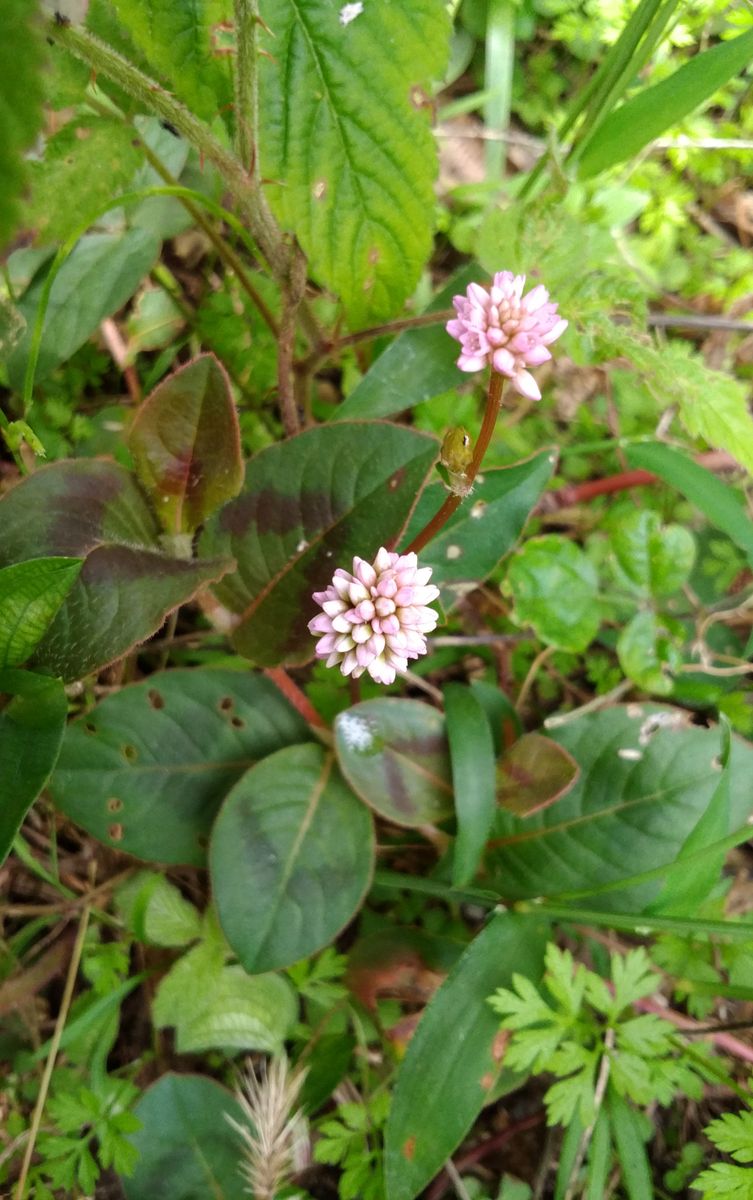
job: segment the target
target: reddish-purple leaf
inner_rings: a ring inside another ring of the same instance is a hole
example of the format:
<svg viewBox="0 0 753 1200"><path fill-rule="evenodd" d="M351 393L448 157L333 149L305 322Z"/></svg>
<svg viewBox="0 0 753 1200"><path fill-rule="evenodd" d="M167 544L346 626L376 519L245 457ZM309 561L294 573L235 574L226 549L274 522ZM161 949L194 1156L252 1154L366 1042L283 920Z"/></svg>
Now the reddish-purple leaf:
<svg viewBox="0 0 753 1200"><path fill-rule="evenodd" d="M499 806L519 817L529 816L549 806L566 794L575 783L580 773L577 764L568 751L551 739L536 732L523 734L498 760L496 793Z"/></svg>

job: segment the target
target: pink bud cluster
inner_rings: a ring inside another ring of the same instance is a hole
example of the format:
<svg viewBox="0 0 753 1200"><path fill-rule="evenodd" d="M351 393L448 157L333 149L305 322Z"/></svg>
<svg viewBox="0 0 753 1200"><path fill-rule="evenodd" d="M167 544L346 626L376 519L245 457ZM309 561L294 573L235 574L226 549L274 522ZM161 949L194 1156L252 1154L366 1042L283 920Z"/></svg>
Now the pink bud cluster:
<svg viewBox="0 0 753 1200"><path fill-rule="evenodd" d="M406 670L409 659L415 659L427 652L425 635L435 629L438 619L437 613L427 605L439 596L438 587L428 584L433 570L429 567L419 568L415 553L400 555L380 548L372 564L354 556L352 573L338 568L325 591L314 593L313 598L324 610L309 622L309 631L320 636L316 646L317 657L326 659L326 666L339 666L342 673L357 678L366 671L377 683L388 684L394 682L397 671Z"/></svg>
<svg viewBox="0 0 753 1200"><path fill-rule="evenodd" d="M527 368L540 365L551 358L548 346L561 336L569 323L558 315L557 304L549 301L549 291L541 284L522 296L526 276L503 271L495 274L489 292L475 282L469 285L465 296L454 296L453 303L457 316L446 325L447 332L460 342L462 350L457 362L459 369L468 372L480 370L490 362L493 369L509 378L514 389L529 400L541 399L539 387Z"/></svg>

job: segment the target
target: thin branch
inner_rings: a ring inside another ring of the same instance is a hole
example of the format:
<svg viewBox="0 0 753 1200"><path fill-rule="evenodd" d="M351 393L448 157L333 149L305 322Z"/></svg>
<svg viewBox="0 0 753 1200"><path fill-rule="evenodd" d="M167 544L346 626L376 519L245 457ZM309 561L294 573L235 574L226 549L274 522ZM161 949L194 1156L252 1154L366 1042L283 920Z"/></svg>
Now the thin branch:
<svg viewBox="0 0 753 1200"><path fill-rule="evenodd" d="M265 668L263 673L269 678L309 725L316 729L328 731L328 726L324 719L312 706L308 698L282 667L275 667L271 668Z"/></svg>
<svg viewBox="0 0 753 1200"><path fill-rule="evenodd" d="M294 368L294 356L297 314L303 299L306 283L306 258L296 243L294 247L289 282L283 286L283 308L278 340L278 401L282 421L287 437L300 432L300 421L297 404Z"/></svg>

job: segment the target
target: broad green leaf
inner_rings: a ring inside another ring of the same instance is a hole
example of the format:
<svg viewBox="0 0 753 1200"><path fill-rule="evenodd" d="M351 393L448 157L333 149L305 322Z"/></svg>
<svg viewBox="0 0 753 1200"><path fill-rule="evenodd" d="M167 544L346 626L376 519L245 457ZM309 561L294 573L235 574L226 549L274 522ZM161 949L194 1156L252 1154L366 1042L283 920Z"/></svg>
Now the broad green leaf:
<svg viewBox="0 0 753 1200"><path fill-rule="evenodd" d="M495 754L491 728L485 711L475 693L462 684L447 684L444 690L446 730L449 745L457 829L453 852L452 885L459 888L470 882L476 873L488 837L495 811Z"/></svg>
<svg viewBox="0 0 753 1200"><path fill-rule="evenodd" d="M357 795L380 815L398 825L418 826L443 820L453 812L453 794L448 747L444 718L438 710L419 701L387 698L364 701L337 715L335 723L335 746L341 771Z"/></svg>
<svg viewBox="0 0 753 1200"><path fill-rule="evenodd" d="M582 771L577 784L558 804L522 821L504 812L498 813L487 863L493 868L500 894L510 898L536 897L588 892L587 910L616 913L644 911L660 893L659 879L600 894L600 890L638 873L673 863L720 782L718 731L689 725L681 710L653 705L632 704L585 716L552 732L552 737L572 755ZM730 827L742 827L753 809L753 748L741 739L734 739L730 759Z"/></svg>
<svg viewBox="0 0 753 1200"><path fill-rule="evenodd" d="M121 22L131 35L135 44L146 56L150 64L166 79L173 90L198 116L212 120L232 103L232 88L228 56L216 53L214 25L221 21L227 9L213 0L193 0L189 3L177 3L173 0L114 0L114 7Z"/></svg>
<svg viewBox="0 0 753 1200"><path fill-rule="evenodd" d="M484 710L490 725L494 742L495 756L499 756L505 747L511 744L522 732L520 717L511 701L499 688L482 680L472 680L471 689Z"/></svg>
<svg viewBox="0 0 753 1200"><path fill-rule="evenodd" d="M0 41L0 160L3 181L0 190L0 250L4 249L21 215L20 197L27 180L28 169L23 157L31 148L42 122L42 90L43 42L36 0L3 0L3 31Z"/></svg>
<svg viewBox="0 0 753 1200"><path fill-rule="evenodd" d="M626 447L626 456L630 467L646 469L653 472L683 495L708 518L710 522L723 531L745 552L749 562L753 566L753 526L740 497L730 486L677 450L660 443L646 443Z"/></svg>
<svg viewBox="0 0 753 1200"><path fill-rule="evenodd" d="M133 1174L120 1179L127 1200L158 1200L240 1200L243 1193L243 1181L238 1169L242 1154L242 1142L227 1118L243 1124L243 1112L232 1094L211 1079L196 1075L179 1075L169 1072L147 1089L133 1111L142 1127L128 1139L138 1151L139 1157Z"/></svg>
<svg viewBox="0 0 753 1200"><path fill-rule="evenodd" d="M210 828L224 797L250 766L284 746L304 741L309 728L266 678L251 673L198 668L157 673L106 698L95 709L69 726L51 789L54 801L63 811L101 841L146 859L169 863L203 864Z"/></svg>
<svg viewBox="0 0 753 1200"><path fill-rule="evenodd" d="M463 377L456 366L459 350L458 343L445 332L445 320L428 326L404 331L382 352L365 375L335 412L333 420L339 420L387 417L418 405L459 385ZM453 295L464 292L469 282L483 280L484 270L474 263L456 273L430 304L426 312L451 310Z"/></svg>
<svg viewBox="0 0 753 1200"><path fill-rule="evenodd" d="M46 142L43 158L30 164L31 199L24 211L24 227L34 231L36 241L61 243L78 230L89 213L96 214L120 191L124 191L142 160L132 126L125 121L89 114L67 123Z"/></svg>
<svg viewBox="0 0 753 1200"><path fill-rule="evenodd" d="M40 469L17 484L0 500L0 567L35 556L76 556L84 559L82 571L35 652L33 663L73 680L120 657L155 632L172 609L192 598L200 587L222 575L231 564L226 560L183 561L166 555L160 547L157 523L131 474L110 460L64 460Z"/></svg>
<svg viewBox="0 0 753 1200"><path fill-rule="evenodd" d="M0 863L4 860L27 811L47 781L57 759L63 737L67 712L67 698L59 680L16 669L0 670Z"/></svg>
<svg viewBox="0 0 753 1200"><path fill-rule="evenodd" d="M501 757L497 765L496 778L496 799L499 806L518 817L528 817L559 801L574 786L579 774L577 763L567 751L550 738L536 732L522 734Z"/></svg>
<svg viewBox="0 0 753 1200"><path fill-rule="evenodd" d="M341 779L332 756L316 745L300 745L281 750L247 772L227 797L215 824L210 846L210 870L219 919L228 942L248 972L260 973L296 962L331 942L358 910L371 880L374 854L374 832L370 814Z"/></svg>
<svg viewBox="0 0 753 1200"><path fill-rule="evenodd" d="M235 649L258 665L297 664L310 660L314 653L314 639L306 625L318 610L311 593L327 587L337 566L350 569L354 555L370 560L382 545L395 544L438 449L435 440L406 428L377 421L316 427L264 450L248 463L243 491L209 522L200 542L202 554L229 556L237 561L237 570L213 591L222 604L238 618L232 638Z"/></svg>
<svg viewBox="0 0 753 1200"><path fill-rule="evenodd" d="M510 561L504 589L514 600L514 618L519 625L531 625L543 642L561 649L577 652L585 650L597 633L600 622L598 599L598 575L592 563L578 546L561 536L552 534L529 539Z"/></svg>
<svg viewBox="0 0 753 1200"><path fill-rule="evenodd" d="M720 773L719 779L706 807L689 833L678 853L678 861L702 850L707 846L725 837L730 831L730 770L731 736L728 721L721 719L721 748L718 761ZM685 872L676 872L667 878L657 899L651 907L652 912L681 916L695 914L719 881L726 856L723 852L712 852L705 863L693 864L693 869Z"/></svg>
<svg viewBox="0 0 753 1200"><path fill-rule="evenodd" d="M143 403L136 414L128 439L137 475L152 501L161 524L170 534L191 533L214 511L238 493L244 481L239 428L229 380L218 360L212 354L203 354L169 375Z"/></svg>
<svg viewBox="0 0 753 1200"><path fill-rule="evenodd" d="M610 544L619 566L633 585L654 596L670 595L685 583L691 572L695 559L695 543L692 533L678 524L662 525L659 515L655 511L645 509L622 515L610 532Z"/></svg>
<svg viewBox="0 0 753 1200"><path fill-rule="evenodd" d="M201 931L201 921L199 913L195 906L185 898L179 889L162 875L148 871L138 871L127 879L116 891L115 898L118 913L139 941L167 947L178 947L185 946L199 938Z"/></svg>
<svg viewBox="0 0 753 1200"><path fill-rule="evenodd" d="M747 68L753 56L753 29L697 54L667 79L638 93L613 112L599 125L579 156L578 170L581 178L589 178L634 156L651 141L676 124L710 98L733 77Z"/></svg>
<svg viewBox="0 0 753 1200"><path fill-rule="evenodd" d="M58 557L33 559L0 569L0 668L17 666L26 661L40 641L77 578L81 567L81 559Z"/></svg>
<svg viewBox="0 0 753 1200"><path fill-rule="evenodd" d="M259 11L270 33L260 38L265 55L259 61L261 108L261 171L271 182L265 193L284 228L293 232L306 253L315 279L341 297L351 324L359 325L393 315L414 288L430 252L435 208L433 185L437 167L436 149L430 128L428 94L434 81L442 77L449 46L449 21L444 7L433 0L412 0L410 5L365 4L361 13L346 26L339 19L340 5L324 0L262 0Z"/></svg>
<svg viewBox="0 0 753 1200"><path fill-rule="evenodd" d="M225 965L229 951L210 911L204 923L206 934L202 941L178 960L159 984L152 1007L153 1022L157 1028L175 1027L177 1053L197 1053L213 1049L229 1051L251 1050L279 1054L297 1016L297 998L289 982L283 977L272 974L250 976L239 965Z"/></svg>
<svg viewBox="0 0 753 1200"><path fill-rule="evenodd" d="M487 1001L496 988L510 986L515 971L537 980L542 972L547 927L503 913L494 916L466 950L426 1008L399 1069L386 1131L385 1170L387 1200L412 1200L429 1183L463 1139L498 1081L503 1064L506 1039L500 1036L499 1021Z"/></svg>
<svg viewBox="0 0 753 1200"><path fill-rule="evenodd" d="M653 611L641 610L635 614L619 634L616 647L619 662L625 674L643 689L658 695L669 695L673 690L673 673L678 670L682 662L682 654L671 631Z"/></svg>
<svg viewBox="0 0 753 1200"><path fill-rule="evenodd" d="M52 286L45 318L36 371L37 380L47 376L57 366L71 357L97 328L103 319L120 309L133 294L156 260L160 245L152 235L141 229L130 229L120 233L92 233L82 237L60 270ZM43 270L19 301L18 308L27 323L26 332L14 349L7 364L10 385L16 391L21 391L45 275Z"/></svg>
<svg viewBox="0 0 753 1200"><path fill-rule="evenodd" d="M508 467L485 470L476 482L473 492L454 513L438 535L421 552L421 565L433 567L432 582L441 587L443 604L445 609L486 578L515 544L527 520L553 473L556 455L547 450L524 462ZM420 495L404 538L405 545L424 527L439 508L447 494L443 484L429 483Z"/></svg>

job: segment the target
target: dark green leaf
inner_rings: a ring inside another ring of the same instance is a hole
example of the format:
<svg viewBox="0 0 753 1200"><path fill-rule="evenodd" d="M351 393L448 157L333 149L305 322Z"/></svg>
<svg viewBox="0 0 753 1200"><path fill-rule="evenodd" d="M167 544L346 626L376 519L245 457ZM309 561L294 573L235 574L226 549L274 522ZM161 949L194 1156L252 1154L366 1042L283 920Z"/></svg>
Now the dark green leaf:
<svg viewBox="0 0 753 1200"><path fill-rule="evenodd" d="M72 680L116 659L158 630L168 612L192 597L201 586L221 576L231 563L217 560L185 561L170 557L161 550L157 524L142 494L130 474L114 462L92 459L59 462L38 470L17 484L0 501L0 566L27 560L33 555L77 556L85 559L82 571L35 652L34 663Z"/></svg>
<svg viewBox="0 0 753 1200"><path fill-rule="evenodd" d="M330 943L358 910L371 879L374 854L374 834L371 816L343 782L331 756L317 745L301 745L281 750L247 772L228 797L215 824L210 847L210 865L215 899L222 929L246 971L258 973L288 965Z"/></svg>
<svg viewBox="0 0 753 1200"><path fill-rule="evenodd" d="M4 248L20 216L19 200L27 177L24 156L31 148L42 122L42 95L41 70L43 63L43 40L37 0L4 0L2 37L0 41L0 143L2 158L2 186L0 190L0 251Z"/></svg>
<svg viewBox="0 0 753 1200"><path fill-rule="evenodd" d="M636 155L646 145L697 108L736 75L747 68L753 56L753 29L697 54L668 78L629 99L601 123L579 157L579 173L582 178L589 178Z"/></svg>
<svg viewBox="0 0 753 1200"><path fill-rule="evenodd" d="M523 735L506 750L497 764L496 783L496 796L499 806L518 817L531 816L561 799L574 786L579 774L577 763L567 751L550 738L535 731Z"/></svg>
<svg viewBox="0 0 753 1200"><path fill-rule="evenodd" d="M308 661L314 654L314 640L306 625L318 610L311 593L327 587L337 566L350 569L354 554L370 560L382 544L395 543L438 449L434 440L406 428L379 422L319 426L264 450L248 464L243 492L210 522L201 539L202 553L234 557L239 568L214 590L221 603L240 619L232 638L238 651L259 665L295 664Z"/></svg>
<svg viewBox="0 0 753 1200"><path fill-rule="evenodd" d="M495 811L495 754L491 728L485 712L475 693L462 684L447 684L444 690L446 728L449 745L457 827L453 856L452 885L459 888L471 881L476 872L488 837Z"/></svg>
<svg viewBox="0 0 753 1200"><path fill-rule="evenodd" d="M62 740L67 712L67 701L63 687L59 680L15 669L0 670L0 863L4 860L27 811L47 781L56 761ZM9 697L3 708L2 696Z"/></svg>
<svg viewBox="0 0 753 1200"><path fill-rule="evenodd" d="M38 644L74 583L80 571L81 559L57 557L33 559L0 569L0 668L13 667L25 662Z"/></svg>
<svg viewBox="0 0 753 1200"><path fill-rule="evenodd" d="M383 352L333 415L338 420L386 417L418 405L459 385L462 379L456 364L459 350L457 342L447 334L444 321L403 332ZM474 263L455 274L449 283L436 295L427 312L451 309L453 295L464 292L469 283L483 278L483 269Z"/></svg>
<svg viewBox="0 0 753 1200"><path fill-rule="evenodd" d="M252 764L285 746L306 740L309 728L270 682L260 675L207 668L154 673L145 681L122 689L69 727L50 791L60 809L100 840L143 858L164 862L203 864L211 825L226 794Z"/></svg>
<svg viewBox="0 0 753 1200"><path fill-rule="evenodd" d="M99 326L102 320L121 308L132 295L157 258L160 244L152 235L141 229L131 229L118 233L92 233L82 237L60 269L52 286L45 318L36 371L37 380L47 376L56 366L70 358ZM19 310L27 322L26 332L14 349L7 364L10 385L16 392L22 389L37 312L46 274L42 271L19 301Z"/></svg>
<svg viewBox="0 0 753 1200"><path fill-rule="evenodd" d="M244 1120L242 1110L233 1095L211 1079L200 1076L168 1073L146 1090L133 1111L141 1123L141 1129L128 1139L140 1154L134 1173L120 1181L128 1200L225 1200L242 1200L243 1182L239 1167L243 1152L240 1136L229 1123L228 1116L241 1124Z"/></svg>
<svg viewBox="0 0 753 1200"><path fill-rule="evenodd" d="M536 897L590 890L588 909L617 913L642 911L657 897L661 885L658 879L599 894L599 890L637 873L673 863L688 835L706 808L719 782L717 731L688 725L683 711L654 705L627 705L584 716L556 730L552 736L573 755L582 772L574 788L555 806L522 821L506 813L497 814L494 861L500 892L507 897ZM734 739L730 762L730 821L733 828L742 827L753 808L753 747L740 739Z"/></svg>
<svg viewBox="0 0 753 1200"><path fill-rule="evenodd" d="M503 1064L505 1041L499 1034L499 1022L487 1000L498 987L509 987L515 971L535 980L542 974L546 927L505 914L495 915L467 949L425 1010L399 1071L386 1132L385 1169L387 1200L412 1200L430 1181L466 1135L498 1080Z"/></svg>
<svg viewBox="0 0 753 1200"><path fill-rule="evenodd" d="M442 604L447 607L489 575L515 544L532 510L550 479L556 462L556 454L547 450L526 461L513 466L486 470L478 480L471 495L452 516L439 534L420 552L421 565L433 567L432 581L442 589ZM442 483L430 483L420 496L404 538L406 545L421 530L440 507L447 493Z"/></svg>
<svg viewBox="0 0 753 1200"><path fill-rule="evenodd" d="M611 1087L608 1093L607 1106L623 1180L629 1200L648 1200L654 1193L651 1171L643 1139L641 1135L638 1113Z"/></svg>
<svg viewBox="0 0 753 1200"><path fill-rule="evenodd" d="M209 515L239 492L243 481L239 428L228 377L217 359L212 354L203 354L166 378L144 402L136 414L129 436L129 447L133 455L136 473L153 502L161 524L171 534L192 533Z"/></svg>
<svg viewBox="0 0 753 1200"><path fill-rule="evenodd" d="M357 795L382 816L399 825L418 826L443 820L453 812L451 773L444 718L438 710L419 701L383 698L363 702L338 715L335 722L335 746L341 770Z"/></svg>
<svg viewBox="0 0 753 1200"><path fill-rule="evenodd" d="M412 0L411 6L370 4L346 26L337 19L342 6L323 0L262 0L260 11L270 35L261 38L266 55L259 60L262 128L262 174L272 182L265 193L284 227L294 232L308 257L314 278L341 297L353 325L393 315L415 286L431 249L435 203L436 148L430 129L428 96L432 83L442 76L449 45L449 24L444 7L433 0Z"/></svg>
<svg viewBox="0 0 753 1200"><path fill-rule="evenodd" d="M725 532L745 553L749 562L753 567L753 525L738 494L709 471L694 462L686 455L662 443L649 443L630 446L625 450L629 466L651 471L680 492L718 528Z"/></svg>
<svg viewBox="0 0 753 1200"><path fill-rule="evenodd" d="M510 562L504 588L514 599L516 622L521 625L530 624L542 640L550 645L577 653L586 649L597 633L600 622L598 603L598 577L594 566L578 546L561 536L552 534L529 539Z"/></svg>

